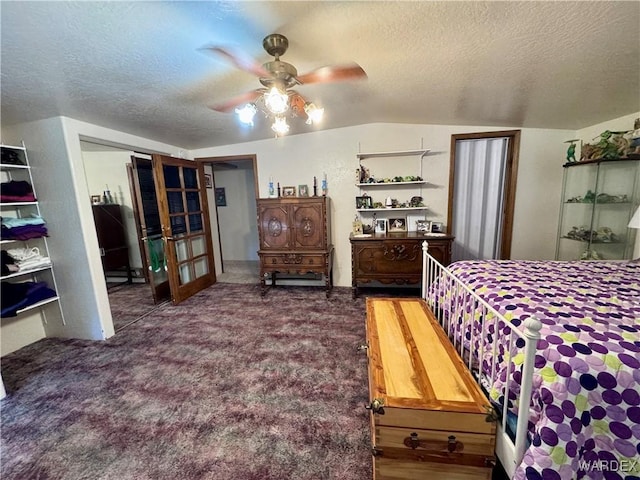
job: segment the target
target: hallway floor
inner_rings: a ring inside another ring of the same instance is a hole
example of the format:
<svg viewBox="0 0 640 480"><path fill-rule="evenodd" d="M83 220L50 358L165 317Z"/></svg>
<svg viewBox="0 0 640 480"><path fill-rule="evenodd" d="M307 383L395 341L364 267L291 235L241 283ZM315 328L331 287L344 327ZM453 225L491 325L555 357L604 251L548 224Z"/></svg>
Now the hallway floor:
<svg viewBox="0 0 640 480"><path fill-rule="evenodd" d="M221 283L250 284L255 284L259 283L259 261L250 261L228 260L223 262L224 268L224 272L218 275L217 281Z"/></svg>

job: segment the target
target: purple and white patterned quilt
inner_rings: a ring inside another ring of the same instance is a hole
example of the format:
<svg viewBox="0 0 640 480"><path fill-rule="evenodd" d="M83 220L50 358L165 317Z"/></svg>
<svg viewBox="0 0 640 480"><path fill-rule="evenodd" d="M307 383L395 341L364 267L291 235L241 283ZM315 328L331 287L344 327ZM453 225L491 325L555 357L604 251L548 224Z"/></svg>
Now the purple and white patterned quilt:
<svg viewBox="0 0 640 480"><path fill-rule="evenodd" d="M543 323L535 364L532 410L533 426L531 444L516 474L516 479L613 479L640 480L640 264L631 262L575 262L503 261L457 261L448 269L507 319L517 325L533 315Z"/></svg>

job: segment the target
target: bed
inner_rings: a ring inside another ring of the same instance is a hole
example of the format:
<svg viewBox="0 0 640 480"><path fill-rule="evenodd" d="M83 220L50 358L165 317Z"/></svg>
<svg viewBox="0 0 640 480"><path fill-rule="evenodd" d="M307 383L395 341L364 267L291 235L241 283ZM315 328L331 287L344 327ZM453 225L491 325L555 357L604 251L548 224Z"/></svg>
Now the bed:
<svg viewBox="0 0 640 480"><path fill-rule="evenodd" d="M432 309L453 344L496 408L498 424L496 453L511 479L563 479L598 478L631 480L640 478L640 262L477 261L456 262L445 268L428 254L428 243L424 242L422 296Z"/></svg>

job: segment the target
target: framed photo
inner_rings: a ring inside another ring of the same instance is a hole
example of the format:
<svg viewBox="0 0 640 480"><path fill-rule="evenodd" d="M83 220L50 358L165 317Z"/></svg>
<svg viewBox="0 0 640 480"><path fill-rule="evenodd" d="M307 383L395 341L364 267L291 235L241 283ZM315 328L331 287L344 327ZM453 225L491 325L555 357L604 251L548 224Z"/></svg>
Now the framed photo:
<svg viewBox="0 0 640 480"><path fill-rule="evenodd" d="M223 187L218 187L220 188L215 188L215 200L216 206L227 206L225 188Z"/></svg>
<svg viewBox="0 0 640 480"><path fill-rule="evenodd" d="M356 208L359 209L364 209L373 208L372 197L368 196L357 196L356 199Z"/></svg>
<svg viewBox="0 0 640 480"><path fill-rule="evenodd" d="M284 186L282 189L282 196L285 197L295 197L296 195L296 187L294 186Z"/></svg>
<svg viewBox="0 0 640 480"><path fill-rule="evenodd" d="M390 218L388 221L388 233L399 232L406 232L407 230L406 217L400 217L398 218Z"/></svg>
<svg viewBox="0 0 640 480"><path fill-rule="evenodd" d="M417 229L416 231L425 235L431 233L431 222L427 220L417 220L416 223Z"/></svg>
<svg viewBox="0 0 640 480"><path fill-rule="evenodd" d="M363 233L363 225L361 221L357 220L352 223L352 233L355 235L362 235Z"/></svg>
<svg viewBox="0 0 640 480"><path fill-rule="evenodd" d="M91 195L91 204L94 205L100 205L101 203L101 196L99 195Z"/></svg>
<svg viewBox="0 0 640 480"><path fill-rule="evenodd" d="M417 222L421 220L425 220L425 218L424 214L408 214L407 217L407 231L411 232L415 232L418 231L417 228Z"/></svg>
<svg viewBox="0 0 640 480"><path fill-rule="evenodd" d="M210 189L214 187L213 186L212 178L211 174L204 174L205 180L205 187Z"/></svg>
<svg viewBox="0 0 640 480"><path fill-rule="evenodd" d="M431 222L431 232L434 233L444 233L444 224L441 222Z"/></svg>
<svg viewBox="0 0 640 480"><path fill-rule="evenodd" d="M386 234L387 230L388 223L387 219L376 219L375 222L374 229L375 233L377 233Z"/></svg>
<svg viewBox="0 0 640 480"><path fill-rule="evenodd" d="M299 185L298 188L298 196L303 197L308 197L309 195L309 189L308 185Z"/></svg>

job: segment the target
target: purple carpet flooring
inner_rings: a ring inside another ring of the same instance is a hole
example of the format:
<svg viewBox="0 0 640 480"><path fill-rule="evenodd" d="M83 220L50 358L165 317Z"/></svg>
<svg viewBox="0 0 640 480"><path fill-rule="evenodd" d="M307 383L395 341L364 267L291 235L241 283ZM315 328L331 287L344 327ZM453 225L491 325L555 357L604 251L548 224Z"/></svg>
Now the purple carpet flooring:
<svg viewBox="0 0 640 480"><path fill-rule="evenodd" d="M154 304L150 284L141 283L120 285L110 288L108 292L111 312L115 331L117 332L143 316L148 314L158 307Z"/></svg>
<svg viewBox="0 0 640 480"><path fill-rule="evenodd" d="M273 289L262 299L257 285L217 284L177 306L164 305L105 342L56 339L45 339L2 358L2 370L9 396L1 404L1 478L6 479L114 479L319 480L326 479L359 480L372 478L367 402L366 356L355 349L365 338L365 311L363 298L352 300L349 289L336 288L327 300L323 288L287 287Z"/></svg>

